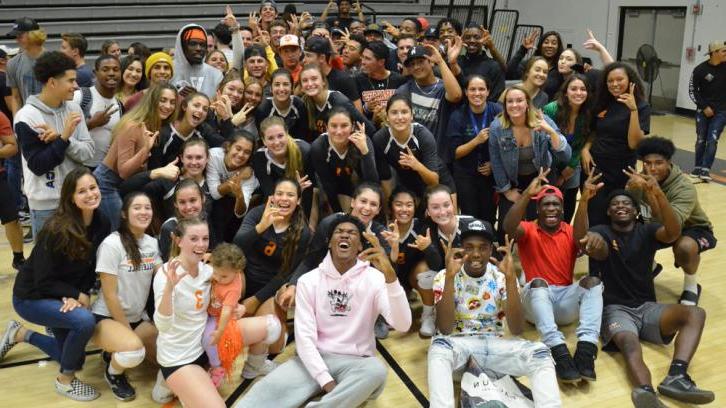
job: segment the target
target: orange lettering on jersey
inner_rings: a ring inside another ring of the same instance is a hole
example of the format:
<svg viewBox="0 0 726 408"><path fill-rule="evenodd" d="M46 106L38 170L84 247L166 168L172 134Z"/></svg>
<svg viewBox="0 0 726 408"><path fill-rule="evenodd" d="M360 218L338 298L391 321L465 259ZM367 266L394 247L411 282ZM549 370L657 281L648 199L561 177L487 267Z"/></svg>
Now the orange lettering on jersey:
<svg viewBox="0 0 726 408"><path fill-rule="evenodd" d="M267 256L272 256L274 253L276 249L276 243L271 241L265 246L263 253Z"/></svg>
<svg viewBox="0 0 726 408"><path fill-rule="evenodd" d="M196 301L195 308L198 310L203 308L204 301L203 296L203 291L201 290L196 290L194 294Z"/></svg>

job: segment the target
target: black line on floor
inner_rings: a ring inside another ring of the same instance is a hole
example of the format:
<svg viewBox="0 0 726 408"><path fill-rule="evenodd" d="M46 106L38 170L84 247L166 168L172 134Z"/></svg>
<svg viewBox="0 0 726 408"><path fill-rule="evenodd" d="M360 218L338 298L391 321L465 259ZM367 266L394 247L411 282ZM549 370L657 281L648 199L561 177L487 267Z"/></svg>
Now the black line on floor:
<svg viewBox="0 0 726 408"><path fill-rule="evenodd" d="M233 405L252 383L255 380L244 379L242 383L238 386L235 389L227 398L225 401L226 406L230 407ZM286 347L293 343L294 343L294 330L288 330L289 335L287 340ZM276 358L278 355L271 355L272 359ZM291 323L292 319L288 319L288 323Z"/></svg>
<svg viewBox="0 0 726 408"><path fill-rule="evenodd" d="M429 407L429 402L421 390L417 387L413 381L396 361L394 357L390 354L380 341L376 340L377 349L381 355L417 400L421 405L423 407Z"/></svg>
<svg viewBox="0 0 726 408"><path fill-rule="evenodd" d="M8 363L4 364L0 364L0 369L9 368L28 365L37 363L41 361L51 361L51 357L45 357L43 358L38 358L34 359ZM93 350L86 352L86 356L100 354L102 350L98 349L97 350Z"/></svg>

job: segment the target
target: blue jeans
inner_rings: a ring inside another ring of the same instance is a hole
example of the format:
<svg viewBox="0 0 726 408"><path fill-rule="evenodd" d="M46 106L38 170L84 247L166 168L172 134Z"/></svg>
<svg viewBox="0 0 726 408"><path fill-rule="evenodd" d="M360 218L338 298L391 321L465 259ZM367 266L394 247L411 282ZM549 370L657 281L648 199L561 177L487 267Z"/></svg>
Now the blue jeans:
<svg viewBox="0 0 726 408"><path fill-rule="evenodd" d="M453 378L454 371L458 374L463 372L470 357L474 358L481 367L495 373L516 376L526 375L530 379L535 407L539 408L562 407L553 361L549 350L544 344L516 338L506 339L492 336L437 336L433 340L428 353L428 377L430 408L454 408L455 404Z"/></svg>
<svg viewBox="0 0 726 408"><path fill-rule="evenodd" d="M66 313L60 312L62 301L55 299L36 299L30 300L22 299L12 296L13 306L18 315L29 322L52 328L55 338L33 332L27 340L31 344L44 352L52 359L60 363L60 372L64 374L71 374L82 369L85 359L85 349L94 332L96 322L92 313L87 308L77 308Z"/></svg>
<svg viewBox="0 0 726 408"><path fill-rule="evenodd" d="M99 209L111 222L112 231L117 230L120 224L121 211L123 203L120 195L118 191L118 187L122 181L121 177L102 163L100 163L94 172L102 198L100 204Z"/></svg>
<svg viewBox="0 0 726 408"><path fill-rule="evenodd" d="M24 210L23 194L21 189L22 181L22 168L20 154L20 152L14 156L5 159L5 166L7 174L8 182L12 195L12 199L18 211Z"/></svg>
<svg viewBox="0 0 726 408"><path fill-rule="evenodd" d="M696 115L696 122L697 140L695 148L695 168L702 168L710 170L714 161L717 149L717 144L726 124L726 111L716 111L711 118L707 118L700 109Z"/></svg>
<svg viewBox="0 0 726 408"><path fill-rule="evenodd" d="M31 227L33 234L33 236L37 238L40 232L48 219L54 214L55 210L38 210L30 209Z"/></svg>
<svg viewBox="0 0 726 408"><path fill-rule="evenodd" d="M576 333L579 340L589 342L597 345L601 325L603 304L602 294L604 285L599 284L589 289L584 288L577 282L567 286L551 286L531 289L531 281L522 290L522 300L525 318L529 321L534 323L544 343L550 348L566 342L564 336L558 329L558 325L570 324L579 318L579 323Z"/></svg>

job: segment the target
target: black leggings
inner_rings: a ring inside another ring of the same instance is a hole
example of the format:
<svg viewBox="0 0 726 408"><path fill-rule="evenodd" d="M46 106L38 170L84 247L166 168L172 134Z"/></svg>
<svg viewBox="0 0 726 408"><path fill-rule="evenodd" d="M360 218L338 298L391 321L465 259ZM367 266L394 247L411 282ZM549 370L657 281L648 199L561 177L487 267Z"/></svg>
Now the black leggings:
<svg viewBox="0 0 726 408"><path fill-rule="evenodd" d="M494 186L494 180L492 176L475 175L474 176L455 172L455 180L457 192L457 200L462 214L470 215L479 219L485 220L494 225L496 218L496 202Z"/></svg>

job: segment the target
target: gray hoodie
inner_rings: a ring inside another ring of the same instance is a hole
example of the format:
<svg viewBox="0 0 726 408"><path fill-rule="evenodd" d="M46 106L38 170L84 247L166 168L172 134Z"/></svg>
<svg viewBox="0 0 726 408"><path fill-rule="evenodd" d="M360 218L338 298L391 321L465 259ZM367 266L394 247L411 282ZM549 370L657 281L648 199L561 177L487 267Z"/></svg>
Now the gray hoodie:
<svg viewBox="0 0 726 408"><path fill-rule="evenodd" d="M59 138L47 144L38 138L39 132L38 125L46 124L58 133L63 131L66 118L73 112L77 112L83 117L82 110L79 105L71 101L65 101L57 108L48 107L35 95L28 97L25 105L17 112L14 122L14 129L21 147L24 182L24 190L28 198L29 207L34 210L49 210L57 207L64 178L69 172L78 167L92 162L95 150L93 141L83 119L67 142Z"/></svg>
<svg viewBox="0 0 726 408"><path fill-rule="evenodd" d="M181 35L187 28L196 27L206 32L202 27L196 24L188 24L181 28L177 35L175 46L174 63L174 74L171 83L179 89L183 88L182 84L187 83L193 87L198 91L206 95L211 99L216 95L217 87L223 78L223 74L217 69L205 63L197 65L191 65L186 58L183 49Z"/></svg>

